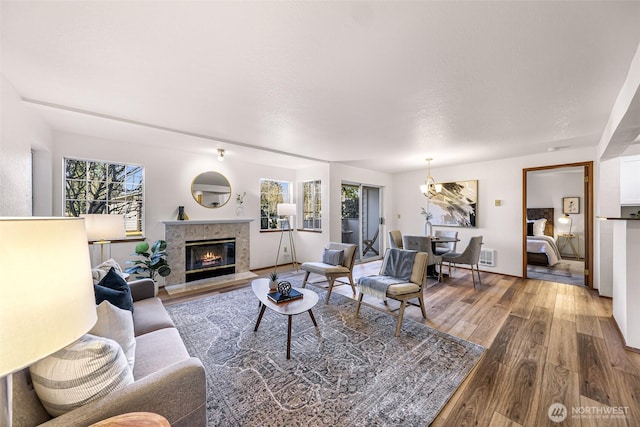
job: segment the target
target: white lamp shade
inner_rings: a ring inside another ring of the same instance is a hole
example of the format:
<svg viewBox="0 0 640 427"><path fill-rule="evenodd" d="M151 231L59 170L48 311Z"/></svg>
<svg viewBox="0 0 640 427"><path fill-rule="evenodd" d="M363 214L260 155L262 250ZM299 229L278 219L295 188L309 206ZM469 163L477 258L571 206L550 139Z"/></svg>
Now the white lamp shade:
<svg viewBox="0 0 640 427"><path fill-rule="evenodd" d="M277 205L277 212L278 216L295 216L297 213L296 204L292 203L281 203Z"/></svg>
<svg viewBox="0 0 640 427"><path fill-rule="evenodd" d="M87 234L87 240L90 242L121 239L126 236L124 215L108 214L85 214L80 216L85 219L86 230Z"/></svg>
<svg viewBox="0 0 640 427"><path fill-rule="evenodd" d="M94 293L84 220L80 218L0 218L0 377L4 376L28 366L76 340L92 328L97 319Z"/></svg>

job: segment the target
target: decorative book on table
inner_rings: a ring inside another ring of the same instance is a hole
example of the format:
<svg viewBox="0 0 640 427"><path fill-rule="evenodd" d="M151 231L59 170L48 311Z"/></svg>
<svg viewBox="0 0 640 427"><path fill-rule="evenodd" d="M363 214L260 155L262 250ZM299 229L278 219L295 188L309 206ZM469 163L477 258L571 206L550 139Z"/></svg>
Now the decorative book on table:
<svg viewBox="0 0 640 427"><path fill-rule="evenodd" d="M281 303L290 301L302 298L303 294L295 289L291 289L289 294L286 296L277 291L271 292L267 294L268 298L272 301L276 303Z"/></svg>

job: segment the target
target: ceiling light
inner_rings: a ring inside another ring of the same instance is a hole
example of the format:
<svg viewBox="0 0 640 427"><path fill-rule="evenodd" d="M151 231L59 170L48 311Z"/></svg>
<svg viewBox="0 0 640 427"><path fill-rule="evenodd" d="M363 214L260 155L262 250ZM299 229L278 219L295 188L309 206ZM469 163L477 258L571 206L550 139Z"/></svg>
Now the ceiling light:
<svg viewBox="0 0 640 427"><path fill-rule="evenodd" d="M220 162L224 161L225 151L224 149L218 149L218 157L217 157Z"/></svg>
<svg viewBox="0 0 640 427"><path fill-rule="evenodd" d="M427 158L426 161L428 162L427 177L424 184L420 186L420 190L423 194L425 197L430 198L430 194L429 193L431 186L433 186L435 182L434 178L431 176L430 169L430 162L434 159L430 158Z"/></svg>

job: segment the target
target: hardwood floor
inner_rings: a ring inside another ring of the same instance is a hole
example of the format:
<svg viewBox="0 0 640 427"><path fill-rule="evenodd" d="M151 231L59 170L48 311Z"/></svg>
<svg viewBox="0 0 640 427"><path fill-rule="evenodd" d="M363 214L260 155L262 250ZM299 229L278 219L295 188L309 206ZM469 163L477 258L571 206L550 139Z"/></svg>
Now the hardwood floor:
<svg viewBox="0 0 640 427"><path fill-rule="evenodd" d="M485 355L434 421L432 426L640 426L640 354L625 350L611 315L611 299L598 297L597 292L582 287L538 280L527 280L498 274L482 273L482 284L474 289L469 270L457 268L443 284L430 279L425 294L427 319L423 319L418 307L407 307L405 317L487 347ZM559 423L552 422L548 414L552 403L562 403L567 409L566 419ZM378 273L380 261L355 265L354 277ZM211 294L201 293L175 297L162 293L161 298L168 304ZM350 286L336 286L333 292L353 298ZM302 273L292 270L280 274L284 277L301 277ZM255 272L266 277L269 270Z"/></svg>

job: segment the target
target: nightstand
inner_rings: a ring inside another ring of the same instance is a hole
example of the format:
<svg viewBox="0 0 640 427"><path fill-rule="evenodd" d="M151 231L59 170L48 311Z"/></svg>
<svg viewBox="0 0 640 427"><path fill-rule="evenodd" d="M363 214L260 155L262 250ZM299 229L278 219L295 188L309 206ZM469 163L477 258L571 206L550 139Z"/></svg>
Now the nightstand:
<svg viewBox="0 0 640 427"><path fill-rule="evenodd" d="M575 234L563 233L559 233L557 238L557 242L558 248L561 254L564 248L569 244L570 247L576 260L580 260L579 252L576 248L576 246L574 243L574 239L577 243L579 248L579 237Z"/></svg>

